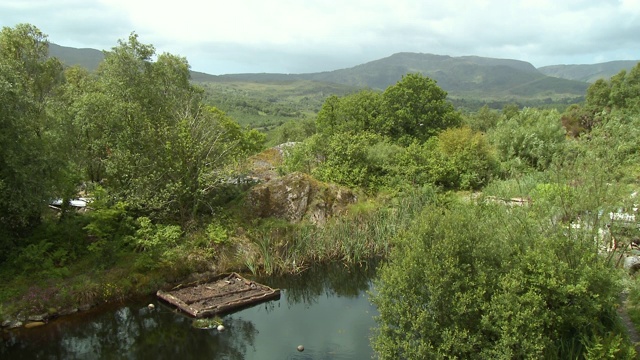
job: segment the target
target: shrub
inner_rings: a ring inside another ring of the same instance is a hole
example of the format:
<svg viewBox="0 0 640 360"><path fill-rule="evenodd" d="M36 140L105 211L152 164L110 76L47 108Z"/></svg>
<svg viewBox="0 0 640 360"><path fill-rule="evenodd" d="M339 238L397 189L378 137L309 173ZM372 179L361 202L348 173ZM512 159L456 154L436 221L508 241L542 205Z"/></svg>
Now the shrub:
<svg viewBox="0 0 640 360"><path fill-rule="evenodd" d="M572 239L553 229L540 229L540 223L524 208L507 208L492 204L464 206L454 203L446 207L427 206L411 229L401 237L388 262L381 270L373 301L379 309L378 328L372 345L382 359L447 357L468 359L491 358L574 358L598 350L593 346L617 346L623 355L633 351L626 342L618 343L607 337L611 331L617 330L618 320L615 309L620 289L615 272L594 252L592 242Z"/></svg>

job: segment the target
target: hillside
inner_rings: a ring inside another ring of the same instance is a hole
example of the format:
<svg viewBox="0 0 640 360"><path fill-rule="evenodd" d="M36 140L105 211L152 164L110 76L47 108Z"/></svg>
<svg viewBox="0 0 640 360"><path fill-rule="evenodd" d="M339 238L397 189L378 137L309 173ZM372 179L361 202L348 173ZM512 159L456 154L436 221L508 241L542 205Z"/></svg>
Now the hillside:
<svg viewBox="0 0 640 360"><path fill-rule="evenodd" d="M271 128L289 120L303 118L316 113L326 97L333 94L342 95L362 88L383 89L395 83L408 73L417 72L435 79L440 87L447 91L451 100L458 106L473 109L488 103L498 108L507 103L517 102L522 105L535 106L545 104L565 104L581 101L589 84L584 81L562 78L573 66L543 67L544 73L526 61L469 56L455 57L443 55L404 52L349 68L325 72L298 74L285 74L263 73L215 75L192 71L192 80L204 87L209 95L209 102L227 112L246 126ZM93 71L104 57L101 51L90 49L78 49L51 44L51 55L59 58L68 65L81 65ZM595 69L616 73L624 62L589 65Z"/></svg>
<svg viewBox="0 0 640 360"><path fill-rule="evenodd" d="M404 74L417 72L436 80L439 86L448 92L451 98L484 101L535 101L545 100L555 102L577 101L584 95L588 86L586 82L555 78L543 74L530 63L517 60L488 58L473 56L454 57L439 55L415 53L398 53L391 56L349 68L325 72L301 74L233 74L211 77L199 76L200 81L213 82L272 82L277 81L282 82L298 80L311 80L319 82L341 84L359 88L370 88L382 90L398 81Z"/></svg>
<svg viewBox="0 0 640 360"><path fill-rule="evenodd" d="M200 73L194 73L192 79L206 90L207 103L215 106L224 111L243 125L268 130L295 119L313 118L317 113L328 96L333 95L340 96L359 91L359 88L340 84L298 79L282 80L270 80L266 78L231 79L227 77L217 77Z"/></svg>
<svg viewBox="0 0 640 360"><path fill-rule="evenodd" d="M421 73L432 78L453 97L461 98L486 99L555 98L574 98L584 95L588 84L569 80L556 81L548 78L529 63L517 60L485 58L474 56L455 57L420 53L398 53L389 57L356 66L352 68L312 74L304 74L299 77L320 81L335 82L355 86L383 89L396 82L405 74L413 72Z"/></svg>
<svg viewBox="0 0 640 360"><path fill-rule="evenodd" d="M104 58L103 52L98 50L85 48L81 49L63 46L51 43L49 45L49 53L51 57L56 57L62 61L66 65L71 66L78 65L88 69L88 70L92 71L96 70L99 64Z"/></svg>
<svg viewBox="0 0 640 360"><path fill-rule="evenodd" d="M628 71L636 65L640 60L633 60L629 61L616 61L594 64L568 65L556 65L541 67L537 70L546 75L565 79L581 81L592 83L599 79L607 79L623 70L627 70Z"/></svg>

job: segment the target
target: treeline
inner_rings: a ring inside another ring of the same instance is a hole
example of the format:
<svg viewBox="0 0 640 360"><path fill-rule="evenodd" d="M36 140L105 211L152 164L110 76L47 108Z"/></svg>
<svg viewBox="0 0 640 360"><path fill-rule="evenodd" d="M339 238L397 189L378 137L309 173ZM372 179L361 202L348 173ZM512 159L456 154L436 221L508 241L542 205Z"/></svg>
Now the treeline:
<svg viewBox="0 0 640 360"><path fill-rule="evenodd" d="M157 54L153 46L141 43L135 33L106 53L104 61L94 74L80 67L64 68L58 60L48 56L47 37L33 25L22 24L12 28L3 28L0 34L0 203L0 268L3 280L19 285L5 287L1 297L3 301L17 292L30 280L64 279L71 274L109 268L117 263L133 263L141 272L172 265L163 255L177 257L176 246L189 247L191 243L183 241L190 231L200 228L201 236L193 240L208 244L225 240L226 234L219 216L210 224L220 205L228 201L230 177L238 162L262 148L265 135L244 128L217 108L205 104L204 90L190 83L188 62L184 58L167 53ZM84 215L70 209L70 199L85 197L91 210ZM62 210L53 211L50 204L55 200L62 200ZM207 219L205 225L198 224L199 219ZM184 266L197 266L198 260Z"/></svg>
<svg viewBox="0 0 640 360"><path fill-rule="evenodd" d="M14 28L3 28L0 40L2 118L2 185L0 195L3 205L0 210L1 227L5 234L16 235L38 222L49 201L58 198L68 199L77 196L80 186L97 186L107 192L110 198L125 202L130 211L168 221L185 221L210 204L215 189L226 175L226 167L262 146L263 136L254 131L246 131L222 112L203 103L203 90L192 85L189 80L189 66L186 59L170 54L157 54L151 45L142 44L134 34L107 53L105 59L94 75L78 67L64 69L57 59L48 57L46 37L35 26L19 25Z"/></svg>

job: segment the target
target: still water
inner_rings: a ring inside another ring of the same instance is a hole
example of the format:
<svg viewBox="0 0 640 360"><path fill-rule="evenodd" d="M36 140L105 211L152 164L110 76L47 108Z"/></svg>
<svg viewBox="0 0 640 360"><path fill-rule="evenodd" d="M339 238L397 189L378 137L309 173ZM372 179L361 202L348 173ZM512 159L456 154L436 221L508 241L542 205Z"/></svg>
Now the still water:
<svg viewBox="0 0 640 360"><path fill-rule="evenodd" d="M269 286L282 289L281 298L222 316L225 331L195 329L192 325L192 319L177 313L152 297L99 308L83 313L57 319L42 327L3 332L0 347L0 358L6 359L263 359L370 359L373 354L369 341L377 312L367 296L375 270L374 266L350 268L338 264L310 269L301 275L256 279ZM157 305L152 311L146 305L151 302ZM304 345L303 353L296 350L298 345Z"/></svg>

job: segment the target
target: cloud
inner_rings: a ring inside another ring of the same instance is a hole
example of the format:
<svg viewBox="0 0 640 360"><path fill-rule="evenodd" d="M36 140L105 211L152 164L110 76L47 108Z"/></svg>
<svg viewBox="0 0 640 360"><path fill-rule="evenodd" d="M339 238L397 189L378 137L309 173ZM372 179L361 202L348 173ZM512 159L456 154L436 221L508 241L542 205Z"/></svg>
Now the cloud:
<svg viewBox="0 0 640 360"><path fill-rule="evenodd" d="M49 36L50 41L67 46L96 48L101 50L110 48L116 45L117 39L126 37L132 30L134 25L126 20L124 14L113 8L95 2L78 0L49 1L45 0L11 0L0 3L0 13L4 15L0 19L0 26L14 26L19 23L29 23L34 25Z"/></svg>
<svg viewBox="0 0 640 360"><path fill-rule="evenodd" d="M209 1L187 0L178 1L144 0L59 1L9 0L0 4L1 24L11 26L18 22L31 22L49 35L52 41L68 46L110 48L132 31L139 33L141 41L152 44L161 52L168 52L187 57L195 70L213 73L252 72L313 72L352 66L403 51L431 53L456 56L471 55L526 60L537 66L564 63L584 63L622 59L640 59L640 0L596 2L589 0L482 0L478 1L364 0L275 0Z"/></svg>

